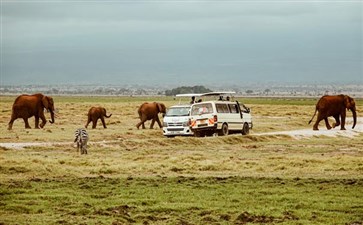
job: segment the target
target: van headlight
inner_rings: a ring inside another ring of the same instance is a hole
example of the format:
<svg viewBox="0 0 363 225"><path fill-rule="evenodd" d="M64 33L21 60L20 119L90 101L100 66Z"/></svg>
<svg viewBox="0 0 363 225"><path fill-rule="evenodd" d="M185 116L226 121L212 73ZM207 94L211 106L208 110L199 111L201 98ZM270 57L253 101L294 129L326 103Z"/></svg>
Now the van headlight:
<svg viewBox="0 0 363 225"><path fill-rule="evenodd" d="M163 127L167 127L169 125L165 122L163 122Z"/></svg>
<svg viewBox="0 0 363 225"><path fill-rule="evenodd" d="M189 127L189 121L185 121L184 123L183 121L183 127Z"/></svg>

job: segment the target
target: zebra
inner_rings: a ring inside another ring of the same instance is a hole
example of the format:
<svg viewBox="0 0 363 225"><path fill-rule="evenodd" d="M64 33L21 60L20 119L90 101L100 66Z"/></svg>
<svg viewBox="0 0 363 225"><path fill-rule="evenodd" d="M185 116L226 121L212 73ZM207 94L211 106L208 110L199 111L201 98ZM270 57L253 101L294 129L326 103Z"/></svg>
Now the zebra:
<svg viewBox="0 0 363 225"><path fill-rule="evenodd" d="M83 154L87 154L87 143L89 139L88 133L87 133L86 129L82 128L80 128L76 130L74 136L75 134L75 140L73 141L77 143L77 151L80 151L82 155Z"/></svg>

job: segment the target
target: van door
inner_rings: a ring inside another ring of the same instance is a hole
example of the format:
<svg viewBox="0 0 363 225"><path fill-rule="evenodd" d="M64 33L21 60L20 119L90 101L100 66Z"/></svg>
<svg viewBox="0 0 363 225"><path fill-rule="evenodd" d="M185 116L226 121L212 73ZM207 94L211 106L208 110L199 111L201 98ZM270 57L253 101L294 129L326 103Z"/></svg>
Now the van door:
<svg viewBox="0 0 363 225"><path fill-rule="evenodd" d="M241 130L243 123L240 112L239 107L236 103L229 103L228 106L230 111L231 125L231 129L236 130Z"/></svg>
<svg viewBox="0 0 363 225"><path fill-rule="evenodd" d="M229 113L230 115L230 111L227 104L225 103L220 102L215 104L217 113L218 121L218 129L222 129L221 128L224 122L225 123L227 124L229 129L231 129L230 126L231 119Z"/></svg>

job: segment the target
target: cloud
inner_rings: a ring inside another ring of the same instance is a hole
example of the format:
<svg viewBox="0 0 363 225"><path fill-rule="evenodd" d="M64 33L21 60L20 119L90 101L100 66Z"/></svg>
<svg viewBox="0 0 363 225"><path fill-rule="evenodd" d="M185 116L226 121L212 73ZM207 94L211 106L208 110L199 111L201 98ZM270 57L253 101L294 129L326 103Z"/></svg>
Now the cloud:
<svg viewBox="0 0 363 225"><path fill-rule="evenodd" d="M82 80L84 76L96 77L100 74L106 74L104 82L127 79L142 80L151 74L165 80L171 75L179 76L188 80L197 80L201 77L210 76L223 76L232 79L257 79L264 80L273 78L298 80L302 77L325 79L328 75L339 79L344 70L348 75L344 79L359 80L362 73L362 3L358 1L340 2L303 1L296 2L284 1L222 1L99 1L57 1L17 1L2 1L2 26L3 80L7 82L15 82L28 73L45 77L49 74Z"/></svg>

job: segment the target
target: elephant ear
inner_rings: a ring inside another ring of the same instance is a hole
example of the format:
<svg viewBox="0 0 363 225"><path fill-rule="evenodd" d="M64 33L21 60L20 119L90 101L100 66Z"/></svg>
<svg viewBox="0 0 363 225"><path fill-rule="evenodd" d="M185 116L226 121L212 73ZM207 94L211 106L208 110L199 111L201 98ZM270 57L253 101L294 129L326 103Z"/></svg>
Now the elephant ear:
<svg viewBox="0 0 363 225"><path fill-rule="evenodd" d="M160 103L156 103L157 107L159 112L162 112L162 107Z"/></svg>
<svg viewBox="0 0 363 225"><path fill-rule="evenodd" d="M157 103L158 108L160 113L166 113L166 108L164 104L162 103Z"/></svg>
<svg viewBox="0 0 363 225"><path fill-rule="evenodd" d="M47 96L43 96L42 101L43 106L47 109L49 108L49 104L48 97Z"/></svg>
<svg viewBox="0 0 363 225"><path fill-rule="evenodd" d="M344 98L344 104L347 109L350 109L351 107L351 98L347 95L345 95Z"/></svg>

